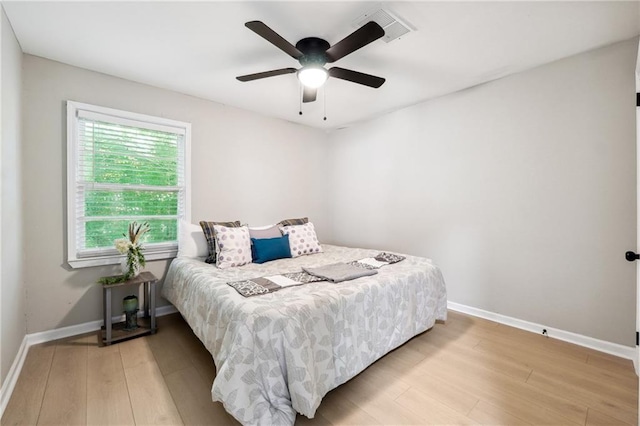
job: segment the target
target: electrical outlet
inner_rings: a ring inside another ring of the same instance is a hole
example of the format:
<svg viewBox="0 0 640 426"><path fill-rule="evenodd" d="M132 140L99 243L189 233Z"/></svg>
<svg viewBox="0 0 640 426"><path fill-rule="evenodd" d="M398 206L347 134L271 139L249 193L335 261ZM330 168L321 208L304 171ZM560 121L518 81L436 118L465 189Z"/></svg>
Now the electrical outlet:
<svg viewBox="0 0 640 426"><path fill-rule="evenodd" d="M547 337L548 337L548 334L547 329L543 329L542 332L543 335Z"/></svg>

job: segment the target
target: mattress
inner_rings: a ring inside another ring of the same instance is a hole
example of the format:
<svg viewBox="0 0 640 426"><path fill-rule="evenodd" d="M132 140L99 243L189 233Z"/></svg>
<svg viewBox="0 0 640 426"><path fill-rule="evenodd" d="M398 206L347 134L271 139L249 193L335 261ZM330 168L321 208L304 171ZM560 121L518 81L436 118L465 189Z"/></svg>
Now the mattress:
<svg viewBox="0 0 640 426"><path fill-rule="evenodd" d="M198 259L177 258L172 261L163 285L162 295L176 307L212 355L217 369L217 374L212 386L212 399L223 403L225 409L243 424L293 425L297 411L311 419L326 393L355 376L386 353L433 326L436 320L446 320L446 288L441 272L429 259L411 256L400 262L380 268L378 274L340 283L314 282L258 296L244 297L226 283L261 277L301 271L302 267L317 267L338 262L347 262L374 256L380 251L325 245L322 253L227 269L219 269Z"/></svg>

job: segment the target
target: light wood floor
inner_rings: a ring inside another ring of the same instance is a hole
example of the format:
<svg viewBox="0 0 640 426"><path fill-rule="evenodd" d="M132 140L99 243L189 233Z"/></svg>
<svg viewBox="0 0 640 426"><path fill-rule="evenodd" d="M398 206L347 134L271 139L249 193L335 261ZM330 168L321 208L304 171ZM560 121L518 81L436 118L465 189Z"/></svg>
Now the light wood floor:
<svg viewBox="0 0 640 426"><path fill-rule="evenodd" d="M638 381L631 362L577 346L450 311L449 320L418 336L380 360L352 380L329 393L324 399L313 421L299 415L296 424L451 424L560 425L637 424ZM156 335L139 338L107 347L98 347L96 334L34 346L30 350L14 392L2 419L2 425L29 424L177 425L238 424L219 404L210 401L210 389L216 369L209 354L179 315L159 318L159 331Z"/></svg>

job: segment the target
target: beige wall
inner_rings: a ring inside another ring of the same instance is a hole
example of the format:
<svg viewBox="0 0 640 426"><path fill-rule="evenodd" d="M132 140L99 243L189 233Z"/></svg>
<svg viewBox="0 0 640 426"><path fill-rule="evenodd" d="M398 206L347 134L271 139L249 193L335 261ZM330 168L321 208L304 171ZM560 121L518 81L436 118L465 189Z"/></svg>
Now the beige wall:
<svg viewBox="0 0 640 426"><path fill-rule="evenodd" d="M243 111L200 99L77 68L25 54L23 79L24 89L24 192L25 248L29 261L25 276L27 296L27 332L32 333L101 319L101 289L94 283L98 277L116 273L116 267L100 267L70 270L65 263L66 207L66 147L65 100L71 100L184 121L192 123L192 223L201 220L239 220L257 225L273 223L286 217L309 215L317 225L321 236L326 228L326 204L324 186L327 150L324 132ZM147 268L162 278L168 265L168 260L148 263Z"/></svg>
<svg viewBox="0 0 640 426"><path fill-rule="evenodd" d="M29 261L24 278L27 295L27 332L31 333L100 319L101 295L95 279L115 272L112 267L69 270L65 264L65 103L67 99L191 122L193 126L192 157L192 219L237 219L254 224L268 224L287 216L311 215L323 241L401 251L431 257L443 268L452 301L621 344L633 345L635 288L634 267L624 261L623 252L635 246L635 200L634 67L637 39L556 62L527 72L403 110L327 136L324 132L27 55L23 59L23 165L24 245ZM169 262L153 262L148 268L162 277Z"/></svg>
<svg viewBox="0 0 640 426"><path fill-rule="evenodd" d="M22 52L2 7L0 7L1 51L1 77L0 82L1 102L1 141L0 160L1 182L0 209L0 289L0 383L3 383L13 362L26 333L25 298L22 273L23 267L21 169L21 155L20 151L21 139L21 74Z"/></svg>
<svg viewBox="0 0 640 426"><path fill-rule="evenodd" d="M636 168L634 72L638 42L637 38L573 57L381 117L363 125L336 132L331 136L331 240L347 245L389 249L433 258L443 271L450 301L628 346L634 346L636 289L635 266L623 260L625 251L636 247Z"/></svg>

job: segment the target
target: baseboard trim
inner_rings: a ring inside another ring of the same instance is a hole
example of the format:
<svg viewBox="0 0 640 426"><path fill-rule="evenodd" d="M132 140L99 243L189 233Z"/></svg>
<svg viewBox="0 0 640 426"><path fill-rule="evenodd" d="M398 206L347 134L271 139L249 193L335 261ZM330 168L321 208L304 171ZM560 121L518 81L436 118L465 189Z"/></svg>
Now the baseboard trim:
<svg viewBox="0 0 640 426"><path fill-rule="evenodd" d="M102 319L81 324L35 333L27 335L29 342L29 346L78 335L99 330L103 323ZM165 305L156 309L156 316L162 316L178 312L174 306L170 305ZM113 322L119 322L124 320L124 315L112 317ZM143 316L143 312L139 312L139 316Z"/></svg>
<svg viewBox="0 0 640 426"><path fill-rule="evenodd" d="M21 345L6 378L3 382L0 392L0 418L2 417L12 394L25 361L30 347L34 345L73 336L96 331L101 328L103 321L98 320L81 324L29 334L24 337ZM156 316L163 316L179 312L173 305L166 305L156 308ZM118 316L113 318L114 323L115 322L124 320L124 316Z"/></svg>
<svg viewBox="0 0 640 426"><path fill-rule="evenodd" d="M551 338L553 338L623 358L631 360L636 364L636 348L605 341L559 329L523 320L488 311L472 307L449 301L447 305L448 309L459 312L482 318L520 329L538 334L541 334L543 329L547 329L547 335Z"/></svg>
<svg viewBox="0 0 640 426"><path fill-rule="evenodd" d="M25 361L28 350L28 340L26 335L22 341L17 354L8 373L6 378L3 382L0 392L0 418L1 418L10 399Z"/></svg>

